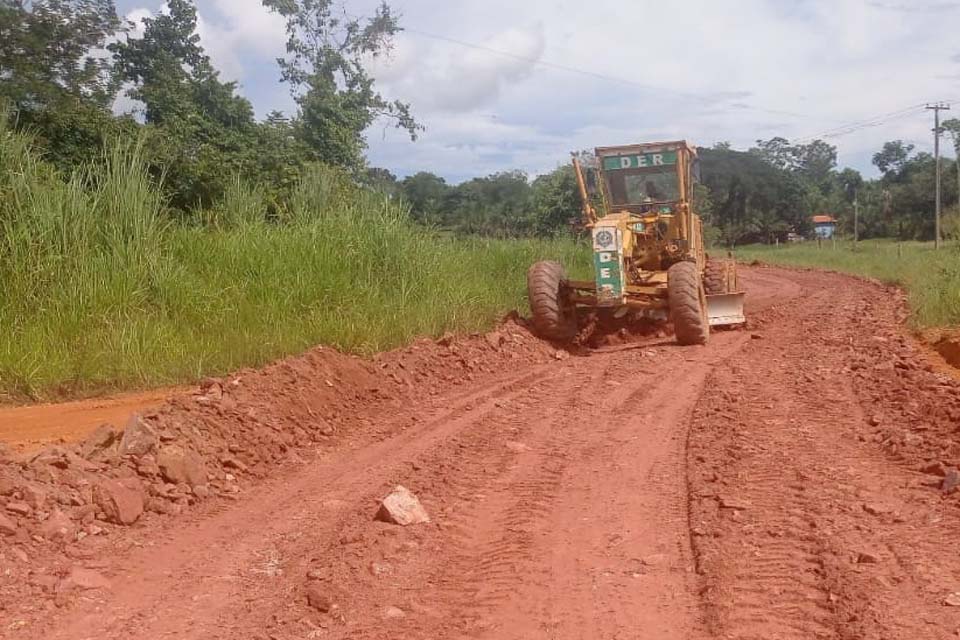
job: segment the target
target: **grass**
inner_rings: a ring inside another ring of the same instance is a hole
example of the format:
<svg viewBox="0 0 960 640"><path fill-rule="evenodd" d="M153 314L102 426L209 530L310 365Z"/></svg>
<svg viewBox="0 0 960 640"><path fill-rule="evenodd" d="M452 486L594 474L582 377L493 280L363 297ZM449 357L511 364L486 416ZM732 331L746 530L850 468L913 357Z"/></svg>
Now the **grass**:
<svg viewBox="0 0 960 640"><path fill-rule="evenodd" d="M946 327L960 325L960 244L948 243L939 251L934 250L933 243L911 242L898 243L890 240L864 240L855 248L850 240L837 240L836 244L826 240L819 249L815 241L780 246L756 245L742 247L737 250L737 257L742 261L758 260L773 264L823 268L871 277L904 288L908 295L912 312L911 321L916 328Z"/></svg>
<svg viewBox="0 0 960 640"><path fill-rule="evenodd" d="M12 399L45 399L181 383L267 362L321 343L363 355L403 345L416 337L483 330L507 312L525 306L525 270L533 260L557 257L580 273L589 272L586 253L571 241L507 241L453 238L410 224L404 205L358 189L336 172L318 167L307 174L278 219L268 221L264 195L239 181L198 225L172 223L159 185L150 181L137 143L114 145L84 171L64 179L37 158L28 138L0 129L0 395Z"/></svg>

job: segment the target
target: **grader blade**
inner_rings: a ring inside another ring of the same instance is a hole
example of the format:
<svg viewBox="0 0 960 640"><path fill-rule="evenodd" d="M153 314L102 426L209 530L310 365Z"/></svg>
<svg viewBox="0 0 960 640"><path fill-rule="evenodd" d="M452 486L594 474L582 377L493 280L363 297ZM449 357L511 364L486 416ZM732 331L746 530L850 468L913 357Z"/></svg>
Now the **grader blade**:
<svg viewBox="0 0 960 640"><path fill-rule="evenodd" d="M727 326L744 324L746 320L744 313L744 292L736 293L706 295L708 317L710 326Z"/></svg>

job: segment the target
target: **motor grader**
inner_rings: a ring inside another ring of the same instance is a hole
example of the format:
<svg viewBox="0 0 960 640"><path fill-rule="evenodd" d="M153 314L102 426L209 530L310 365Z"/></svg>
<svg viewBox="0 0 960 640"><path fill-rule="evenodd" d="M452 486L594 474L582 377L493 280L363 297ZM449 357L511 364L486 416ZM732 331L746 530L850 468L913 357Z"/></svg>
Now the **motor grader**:
<svg viewBox="0 0 960 640"><path fill-rule="evenodd" d="M682 141L595 148L595 155L572 154L585 220L592 241L594 276L592 281L569 280L561 263L545 260L532 265L527 273L528 293L534 329L545 338L567 342L578 334L578 320L597 313L618 318L639 316L672 322L677 342L682 345L706 344L712 327L744 324L743 294L739 287L734 260L710 258L705 254L701 219L695 212L694 186L700 177L696 149Z"/></svg>

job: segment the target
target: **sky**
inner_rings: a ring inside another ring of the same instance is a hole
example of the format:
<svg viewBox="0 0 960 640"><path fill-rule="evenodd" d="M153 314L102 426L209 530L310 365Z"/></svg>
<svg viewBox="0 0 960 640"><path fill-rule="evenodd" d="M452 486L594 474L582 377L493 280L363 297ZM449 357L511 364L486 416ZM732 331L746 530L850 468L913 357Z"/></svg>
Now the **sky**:
<svg viewBox="0 0 960 640"><path fill-rule="evenodd" d="M955 35L960 19L960 2L933 0L671 0L388 0L404 27L388 58L372 62L370 69L384 97L410 103L414 116L426 129L415 142L387 122L377 122L368 132L368 161L402 176L429 170L453 182L513 169L539 174L568 161L571 149L682 138L704 147L725 140L741 150L775 135L802 142L819 136L838 147L839 163L876 176L870 159L886 140L900 139L931 152L933 116L923 105L946 100L960 113L960 44ZM296 108L274 62L284 53L284 23L255 0L197 0L201 41L223 78L237 81L261 117L275 109L292 114ZM117 0L118 10L134 22L161 9L162 0ZM376 3L370 0L345 0L347 13L367 16Z"/></svg>

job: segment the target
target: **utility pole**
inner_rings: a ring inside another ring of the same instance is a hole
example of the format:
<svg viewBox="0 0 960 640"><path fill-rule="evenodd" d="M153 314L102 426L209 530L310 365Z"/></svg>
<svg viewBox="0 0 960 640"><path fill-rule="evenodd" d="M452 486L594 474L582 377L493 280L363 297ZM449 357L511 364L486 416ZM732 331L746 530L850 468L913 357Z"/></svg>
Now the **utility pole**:
<svg viewBox="0 0 960 640"><path fill-rule="evenodd" d="M941 169L939 145L941 131L939 114L941 110L950 110L950 105L941 102L934 105L927 105L926 109L934 111L935 117L935 123L934 132L936 173L935 186L936 193L935 194L935 249L941 249L941 233L940 229L941 219Z"/></svg>

